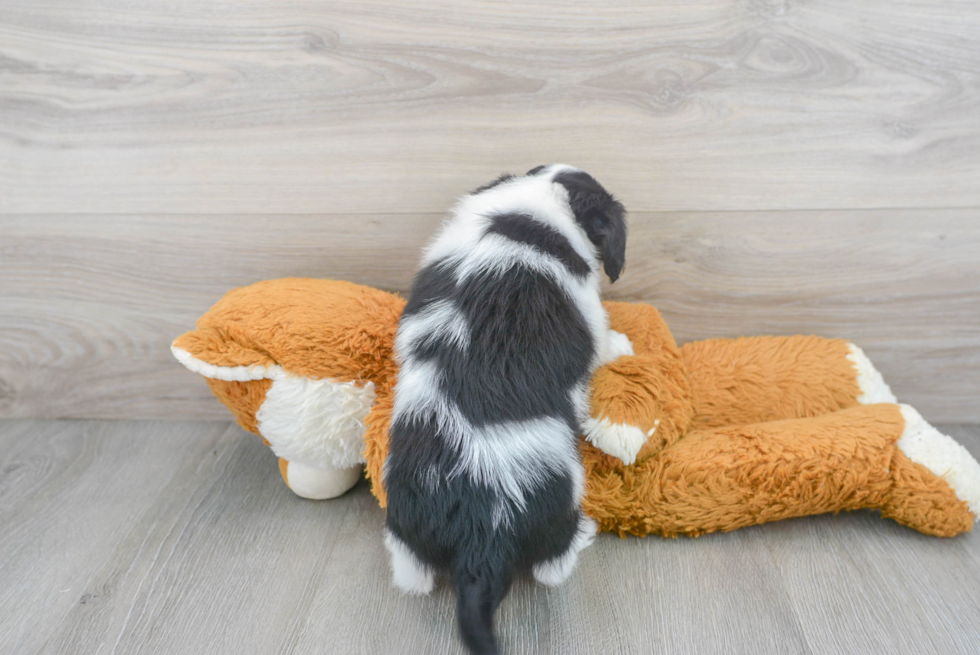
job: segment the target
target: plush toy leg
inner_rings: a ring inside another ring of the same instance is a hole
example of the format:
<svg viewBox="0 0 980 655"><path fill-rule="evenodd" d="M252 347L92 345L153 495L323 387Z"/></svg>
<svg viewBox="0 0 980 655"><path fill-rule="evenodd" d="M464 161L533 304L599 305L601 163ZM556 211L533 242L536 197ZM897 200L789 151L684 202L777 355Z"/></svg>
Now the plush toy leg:
<svg viewBox="0 0 980 655"><path fill-rule="evenodd" d="M643 535L651 532L669 536L724 531L786 518L864 508L880 509L885 515L926 534L949 536L971 529L975 515L946 479L922 464L923 456L903 451L900 441L926 430L906 419L899 405L880 404L859 406L810 419L795 419L692 432L657 455L626 469L608 468L607 459L588 445L582 450L589 483L583 507L606 530ZM980 483L980 469L970 455L947 447L954 456L938 457L934 469L943 472L953 461L960 462L964 479ZM936 452L947 438L930 434L925 437Z"/></svg>
<svg viewBox="0 0 980 655"><path fill-rule="evenodd" d="M289 488L300 497L316 500L335 498L343 494L355 485L358 480L363 469L360 465L347 468L335 469L322 469L295 462L291 462L279 457L279 468L283 478Z"/></svg>
<svg viewBox="0 0 980 655"><path fill-rule="evenodd" d="M629 464L643 460L675 442L688 430L692 412L688 381L679 357L671 357L668 352L660 356L645 354L621 357L596 371L592 380L591 406L592 416L583 423L584 437L601 450Z"/></svg>
<svg viewBox="0 0 980 655"><path fill-rule="evenodd" d="M861 350L848 341L810 336L775 337L767 336L732 339L715 339L685 344L680 351L689 375L695 414L692 429L713 428L795 418L814 417L862 404L897 402L881 376Z"/></svg>
<svg viewBox="0 0 980 655"><path fill-rule="evenodd" d="M946 536L969 530L972 522L968 524L961 512L943 511L948 505L949 488L966 505L974 517L980 515L980 465L964 447L926 422L915 409L907 405L900 405L899 409L905 422L903 433L897 443L897 452L892 464L893 491L881 509L884 516L931 534Z"/></svg>

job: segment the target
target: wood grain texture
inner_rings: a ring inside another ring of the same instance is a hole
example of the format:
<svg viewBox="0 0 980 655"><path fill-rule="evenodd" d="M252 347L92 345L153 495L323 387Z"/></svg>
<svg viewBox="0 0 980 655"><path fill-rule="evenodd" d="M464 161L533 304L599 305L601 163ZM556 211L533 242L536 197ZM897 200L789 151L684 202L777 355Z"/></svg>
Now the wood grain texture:
<svg viewBox="0 0 980 655"><path fill-rule="evenodd" d="M964 539L935 540L907 530L895 523L877 520L872 513L859 512L843 521L829 515L770 525L760 532L772 552L772 561L786 585L789 601L800 619L801 627L814 653L875 652L916 655L924 653L971 653L980 645L980 571L975 571L980 553L975 532ZM976 458L980 451L980 429L976 426L948 426L941 429L967 447ZM900 622L895 620L893 604L905 604L910 609ZM843 594L840 587L843 580L849 581ZM958 577L964 584L948 583Z"/></svg>
<svg viewBox="0 0 980 655"><path fill-rule="evenodd" d="M126 562L113 562L119 548L125 546L127 555L147 549L154 554L161 544L150 542L144 532L163 516L148 510L163 496L181 503L181 487L192 475L181 467L206 468L219 437L230 432L226 423L177 424L177 429L159 424L24 421L0 424L0 552L4 554L0 566L0 653L55 652L42 646L60 621L79 607L95 620L104 613L103 604L115 595L119 578L130 574ZM112 574L94 578L106 566L121 567ZM67 652L86 652L75 648Z"/></svg>
<svg viewBox="0 0 980 655"><path fill-rule="evenodd" d="M953 211L884 211L713 213L636 216L626 272L608 291L612 297L650 302L659 308L679 341L758 334L792 335L800 333L850 339L864 349L901 401L917 407L934 422L968 422L980 420L975 399L980 396L980 210Z"/></svg>
<svg viewBox="0 0 980 655"><path fill-rule="evenodd" d="M213 398L202 380L175 363L168 349L174 337L193 328L196 318L231 288L264 279L291 275L345 279L394 291L407 291L421 248L440 223L438 214L352 216L0 216L0 416L94 418L227 418L226 410ZM652 303L662 311L679 341L738 335L812 333L852 339L866 350L898 395L934 422L980 421L980 255L980 213L976 210L888 210L823 212L633 213L626 273L606 290L611 298Z"/></svg>
<svg viewBox="0 0 980 655"><path fill-rule="evenodd" d="M980 206L980 6L972 0L824 0L802 3L774 0L700 0L696 2L419 1L223 0L202 6L190 0L151 3L117 0L81 5L70 0L5 0L0 15L0 213L332 213L441 212L462 189L505 170L520 171L548 161L568 161L593 172L637 211L919 207Z"/></svg>
<svg viewBox="0 0 980 655"><path fill-rule="evenodd" d="M383 515L363 482L338 500L313 502L294 497L280 479L273 454L257 439L226 423L122 421L1 421L0 430L0 598L0 652L13 653L280 653L286 655L388 653L463 653L455 634L453 597L444 584L426 598L404 597L391 586L381 534ZM497 613L497 630L506 653L585 654L700 653L807 654L926 653L973 654L980 639L980 533L944 539L926 537L865 511L785 521L697 539L619 538L603 534L582 556L578 569L565 585L551 590L520 580ZM943 428L980 456L980 426Z"/></svg>

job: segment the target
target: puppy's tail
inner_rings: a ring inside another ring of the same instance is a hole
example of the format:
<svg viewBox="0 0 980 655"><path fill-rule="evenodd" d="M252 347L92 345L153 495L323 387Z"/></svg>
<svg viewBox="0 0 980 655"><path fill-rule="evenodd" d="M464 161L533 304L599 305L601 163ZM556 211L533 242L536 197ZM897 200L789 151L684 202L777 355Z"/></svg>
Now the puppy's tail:
<svg viewBox="0 0 980 655"><path fill-rule="evenodd" d="M497 607L509 589L512 579L509 567L482 563L476 564L468 563L456 567L454 580L457 603L457 615L462 638L469 651L475 655L495 655L499 653L493 631L493 615Z"/></svg>

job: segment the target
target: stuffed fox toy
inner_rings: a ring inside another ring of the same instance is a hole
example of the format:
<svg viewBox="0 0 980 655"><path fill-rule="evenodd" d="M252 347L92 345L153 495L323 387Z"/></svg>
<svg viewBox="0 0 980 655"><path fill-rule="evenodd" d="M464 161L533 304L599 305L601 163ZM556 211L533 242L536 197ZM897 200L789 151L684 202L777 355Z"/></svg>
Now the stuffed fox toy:
<svg viewBox="0 0 980 655"><path fill-rule="evenodd" d="M587 478L583 510L605 530L620 534L701 535L790 517L868 508L928 535L951 536L970 530L980 508L980 466L962 446L927 423L911 406L900 405L864 353L848 341L807 336L718 339L688 343L679 348L657 310L647 304L606 302L611 328L628 336L635 351L596 370L591 387L592 418L586 423L580 448ZM262 282L231 291L198 321L198 328L175 339L171 350L182 365L202 375L244 428L261 436L277 455L283 480L297 495L315 499L334 498L354 486L365 466L373 494L386 505L382 478L397 369L393 356L394 337L405 301L397 295L342 281L291 278Z"/></svg>

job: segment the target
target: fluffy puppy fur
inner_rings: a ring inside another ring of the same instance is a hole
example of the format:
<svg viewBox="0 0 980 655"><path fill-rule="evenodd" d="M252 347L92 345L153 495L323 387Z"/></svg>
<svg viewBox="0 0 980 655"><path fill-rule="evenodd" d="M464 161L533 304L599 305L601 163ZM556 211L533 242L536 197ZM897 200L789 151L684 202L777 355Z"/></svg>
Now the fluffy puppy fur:
<svg viewBox="0 0 980 655"><path fill-rule="evenodd" d="M446 572L453 578L462 639L473 653L497 653L492 627L492 616L517 574L531 572L538 581L553 586L568 578L581 550L592 542L597 524L582 514L583 472L575 440L588 413L588 382L597 365L633 351L626 337L610 331L599 293L599 265L614 282L623 270L627 229L624 208L589 174L563 164L536 167L523 176L505 175L462 198L425 254L397 332L396 351L401 367L396 387L389 453L383 472L388 501L386 536L396 586L407 592L424 595L433 589L435 573Z"/></svg>

